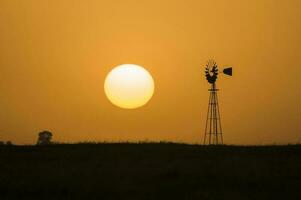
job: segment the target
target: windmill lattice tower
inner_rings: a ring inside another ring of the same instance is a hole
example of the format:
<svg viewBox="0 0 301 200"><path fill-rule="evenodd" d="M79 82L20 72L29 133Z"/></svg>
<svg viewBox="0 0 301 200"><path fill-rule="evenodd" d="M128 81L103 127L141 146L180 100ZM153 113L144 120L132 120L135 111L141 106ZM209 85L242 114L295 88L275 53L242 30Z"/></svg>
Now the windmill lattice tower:
<svg viewBox="0 0 301 200"><path fill-rule="evenodd" d="M215 61L213 60L209 60L206 65L205 70L205 74L207 81L211 84L211 88L209 90L210 94L209 98L209 102L206 121L204 140L204 144L214 145L218 145L223 144L223 134L222 130L220 113L217 93L218 89L216 87L216 82L218 75L218 67ZM223 73L227 75L232 76L232 67L231 67L223 69Z"/></svg>

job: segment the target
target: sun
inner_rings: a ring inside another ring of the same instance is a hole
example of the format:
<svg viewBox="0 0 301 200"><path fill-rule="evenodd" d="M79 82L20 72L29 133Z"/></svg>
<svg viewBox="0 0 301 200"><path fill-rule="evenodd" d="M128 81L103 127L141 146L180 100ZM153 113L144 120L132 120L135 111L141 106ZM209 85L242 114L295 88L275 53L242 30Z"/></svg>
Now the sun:
<svg viewBox="0 0 301 200"><path fill-rule="evenodd" d="M110 71L106 77L104 84L104 90L106 95L110 102L119 107L126 109L133 109L138 108L144 105L152 98L154 91L154 81L151 75L147 70L142 67L138 65L132 64L124 64L116 67Z"/></svg>

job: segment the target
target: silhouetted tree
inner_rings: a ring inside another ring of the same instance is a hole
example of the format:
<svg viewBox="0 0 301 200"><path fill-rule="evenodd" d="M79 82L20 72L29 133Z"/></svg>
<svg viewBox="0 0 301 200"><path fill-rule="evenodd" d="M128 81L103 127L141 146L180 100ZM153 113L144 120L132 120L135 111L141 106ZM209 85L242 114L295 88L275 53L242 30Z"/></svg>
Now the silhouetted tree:
<svg viewBox="0 0 301 200"><path fill-rule="evenodd" d="M2 141L0 141L0 145L4 145L5 143Z"/></svg>
<svg viewBox="0 0 301 200"><path fill-rule="evenodd" d="M39 133L38 142L37 140L37 145L47 145L51 144L52 134L50 131L43 131Z"/></svg>
<svg viewBox="0 0 301 200"><path fill-rule="evenodd" d="M13 145L11 141L7 141L6 144L6 145L11 146Z"/></svg>

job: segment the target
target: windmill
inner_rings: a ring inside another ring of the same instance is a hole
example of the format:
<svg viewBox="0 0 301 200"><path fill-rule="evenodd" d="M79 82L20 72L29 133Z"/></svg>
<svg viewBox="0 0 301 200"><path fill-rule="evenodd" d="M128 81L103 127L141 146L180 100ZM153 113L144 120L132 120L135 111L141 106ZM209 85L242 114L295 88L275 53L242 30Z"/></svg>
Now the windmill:
<svg viewBox="0 0 301 200"><path fill-rule="evenodd" d="M205 131L204 140L204 144L215 145L223 144L223 137L219 107L217 93L218 89L216 87L216 82L219 73L217 63L213 60L209 60L206 65L205 70L205 74L207 81L211 84L211 88L209 90L210 94L209 98L209 102L207 114ZM232 76L232 67L228 67L223 70L223 73L227 75Z"/></svg>

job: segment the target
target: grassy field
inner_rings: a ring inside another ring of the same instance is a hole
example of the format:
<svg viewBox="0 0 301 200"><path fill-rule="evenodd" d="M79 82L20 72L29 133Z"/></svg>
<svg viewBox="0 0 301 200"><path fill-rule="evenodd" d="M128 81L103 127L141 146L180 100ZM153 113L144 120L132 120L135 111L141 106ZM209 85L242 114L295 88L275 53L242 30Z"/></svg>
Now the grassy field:
<svg viewBox="0 0 301 200"><path fill-rule="evenodd" d="M281 146L244 147L234 146L206 146L160 143L146 143L144 144L83 144L40 146L0 146L0 199L130 199L197 199L201 200L214 199L228 199L232 200L255 199L301 199L301 145Z"/></svg>

